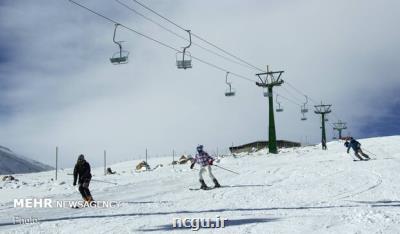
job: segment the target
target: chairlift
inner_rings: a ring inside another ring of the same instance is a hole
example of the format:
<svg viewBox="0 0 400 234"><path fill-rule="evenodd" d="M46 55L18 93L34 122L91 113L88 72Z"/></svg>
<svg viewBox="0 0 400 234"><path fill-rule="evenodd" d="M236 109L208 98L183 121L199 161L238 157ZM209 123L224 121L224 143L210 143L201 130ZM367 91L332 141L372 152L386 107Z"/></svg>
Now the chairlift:
<svg viewBox="0 0 400 234"><path fill-rule="evenodd" d="M306 106L308 102L308 98L305 94L306 101L301 108L301 113L303 113L303 114L308 112L308 108Z"/></svg>
<svg viewBox="0 0 400 234"><path fill-rule="evenodd" d="M235 92L232 88L231 86L231 82L228 82L228 78L229 72L226 72L226 83L229 87L225 93L225 96L228 97L235 96Z"/></svg>
<svg viewBox="0 0 400 234"><path fill-rule="evenodd" d="M113 54L114 55L110 58L110 62L115 65L128 63L128 59L129 53L130 52L122 50L122 43L125 41L117 41L115 40L117 27L121 24L115 24L115 26L113 38L113 42L118 45L119 49L119 51Z"/></svg>
<svg viewBox="0 0 400 234"><path fill-rule="evenodd" d="M192 68L192 63L191 65L192 58L190 53L185 51L191 46L192 42L191 37L191 31L189 30L185 30L188 32L189 36L189 45L185 47L183 47L183 51L181 52L176 53L176 64L178 69L185 69ZM182 55L182 60L179 60L179 59Z"/></svg>
<svg viewBox="0 0 400 234"><path fill-rule="evenodd" d="M278 105L277 109L276 107L276 112L283 112L283 107L282 109L281 104L278 100L278 96L279 96L277 93L276 97L276 101Z"/></svg>
<svg viewBox="0 0 400 234"><path fill-rule="evenodd" d="M265 97L269 97L269 93L267 88L264 88L263 91L263 96Z"/></svg>
<svg viewBox="0 0 400 234"><path fill-rule="evenodd" d="M302 113L301 121L303 121L307 120L307 118L303 112Z"/></svg>

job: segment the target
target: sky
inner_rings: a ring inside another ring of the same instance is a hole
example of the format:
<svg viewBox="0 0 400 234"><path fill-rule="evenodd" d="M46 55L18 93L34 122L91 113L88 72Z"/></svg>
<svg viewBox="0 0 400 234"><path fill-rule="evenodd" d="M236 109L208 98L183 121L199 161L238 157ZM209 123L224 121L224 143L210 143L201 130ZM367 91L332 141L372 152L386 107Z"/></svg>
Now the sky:
<svg viewBox="0 0 400 234"><path fill-rule="evenodd" d="M54 164L56 146L59 147L61 167L71 167L82 152L92 164L100 166L103 160L103 153L106 149L109 162L144 158L146 147L150 157L187 153L193 154L198 144L203 144L209 153L228 152L228 146L268 139L268 104L261 88L255 85L257 70L224 60L193 45L188 49L192 55L249 79L229 76L237 96L226 98L225 72L193 60L193 69L177 69L175 65L175 52L121 27L117 31L117 40L124 41L123 48L130 52L129 63L124 65L112 65L108 60L118 49L112 40L114 24L70 3L66 0L38 0L34 1L12 0L0 0L0 127L0 145L8 147L18 153L50 165ZM312 112L314 103L308 103L307 121L300 121L300 105L306 100L302 94L308 95L314 102L332 104L332 113L328 117L328 140L336 136L330 124L340 119L349 125L344 134L358 138L399 134L400 80L400 32L397 27L400 20L400 2L396 0L372 1L359 0L317 1L257 1L223 0L219 1L171 0L142 0L143 3L197 35L262 69L284 70L282 77L285 83L273 91L291 100L279 98L285 112L275 113L277 138L306 143L318 143L321 137L319 116ZM80 0L78 2L120 23L178 49L186 46L187 42L155 25L112 0ZM185 38L189 35L163 20L130 0L120 1ZM193 42L216 52L222 53L194 37Z"/></svg>

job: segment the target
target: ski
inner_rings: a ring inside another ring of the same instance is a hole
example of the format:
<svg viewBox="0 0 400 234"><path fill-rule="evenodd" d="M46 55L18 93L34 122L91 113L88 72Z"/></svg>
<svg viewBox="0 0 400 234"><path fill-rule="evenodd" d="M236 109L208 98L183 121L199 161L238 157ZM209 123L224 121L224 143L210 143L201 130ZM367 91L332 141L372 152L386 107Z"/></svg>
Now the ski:
<svg viewBox="0 0 400 234"><path fill-rule="evenodd" d="M221 186L219 187L207 187L206 189L194 188L190 188L188 189L192 191L205 190L211 190L224 187L225 186Z"/></svg>
<svg viewBox="0 0 400 234"><path fill-rule="evenodd" d="M376 160L378 159L372 158L371 159L363 160L357 160L353 159L354 162L359 161L365 161Z"/></svg>

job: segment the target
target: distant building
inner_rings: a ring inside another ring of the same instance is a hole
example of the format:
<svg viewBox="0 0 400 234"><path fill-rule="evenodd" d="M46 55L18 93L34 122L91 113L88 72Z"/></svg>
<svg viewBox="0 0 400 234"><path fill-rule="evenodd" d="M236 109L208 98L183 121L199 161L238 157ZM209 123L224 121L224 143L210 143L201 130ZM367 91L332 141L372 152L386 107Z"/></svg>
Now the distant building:
<svg viewBox="0 0 400 234"><path fill-rule="evenodd" d="M229 149L232 154L245 153L255 152L264 148L268 148L268 141L258 141L254 142L238 146L233 146L229 148ZM282 140L277 140L277 144L278 148L285 148L300 147L302 143L288 141Z"/></svg>

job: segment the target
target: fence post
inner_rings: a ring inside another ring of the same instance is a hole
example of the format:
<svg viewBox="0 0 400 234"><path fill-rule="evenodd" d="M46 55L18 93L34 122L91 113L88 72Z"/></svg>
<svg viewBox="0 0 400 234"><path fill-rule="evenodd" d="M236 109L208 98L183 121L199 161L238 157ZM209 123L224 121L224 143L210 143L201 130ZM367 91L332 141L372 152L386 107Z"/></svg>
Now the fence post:
<svg viewBox="0 0 400 234"><path fill-rule="evenodd" d="M106 168L106 150L104 150L104 175L106 176L107 173Z"/></svg>
<svg viewBox="0 0 400 234"><path fill-rule="evenodd" d="M58 145L56 148L56 160L55 175L55 180L59 179L58 178Z"/></svg>

